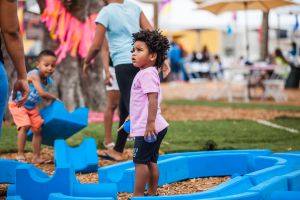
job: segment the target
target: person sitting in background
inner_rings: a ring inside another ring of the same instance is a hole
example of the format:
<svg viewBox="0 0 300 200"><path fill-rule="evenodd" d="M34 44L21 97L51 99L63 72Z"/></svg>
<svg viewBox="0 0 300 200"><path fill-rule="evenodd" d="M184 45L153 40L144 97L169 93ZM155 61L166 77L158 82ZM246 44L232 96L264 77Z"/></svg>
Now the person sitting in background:
<svg viewBox="0 0 300 200"><path fill-rule="evenodd" d="M292 51L289 53L293 56L296 56L297 52L297 46L295 42L292 42Z"/></svg>
<svg viewBox="0 0 300 200"><path fill-rule="evenodd" d="M285 58L282 53L281 49L277 48L274 53L274 64L278 66L286 67L288 68L286 72L280 76L283 77L281 78L287 79L289 74L291 70L287 60Z"/></svg>
<svg viewBox="0 0 300 200"><path fill-rule="evenodd" d="M200 60L200 62L209 62L209 56L210 58L209 52L206 45L203 47L202 53L201 51L202 57Z"/></svg>

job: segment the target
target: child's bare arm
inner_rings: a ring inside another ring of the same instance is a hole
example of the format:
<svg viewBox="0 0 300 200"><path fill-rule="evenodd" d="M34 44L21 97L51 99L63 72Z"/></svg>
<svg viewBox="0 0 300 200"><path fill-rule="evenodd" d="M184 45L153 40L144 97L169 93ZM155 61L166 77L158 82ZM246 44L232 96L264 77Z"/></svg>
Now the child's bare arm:
<svg viewBox="0 0 300 200"><path fill-rule="evenodd" d="M27 79L28 79L28 82L31 82L34 86L40 97L47 100L60 100L55 96L53 95L48 92L44 91L43 87L42 87L40 78L38 74L33 73L29 75Z"/></svg>
<svg viewBox="0 0 300 200"><path fill-rule="evenodd" d="M99 23L98 22L97 26L94 40L92 45L89 50L88 54L84 61L84 63L83 72L86 77L89 77L87 70L90 67L92 70L92 65L91 61L94 59L101 49L102 45L106 30L106 27Z"/></svg>
<svg viewBox="0 0 300 200"><path fill-rule="evenodd" d="M156 116L157 112L158 104L158 93L147 93L149 101L148 110L148 116L146 128L146 131L144 135L144 137L145 141L147 136L150 142L151 139L151 135L152 135L154 139L156 138L154 134L158 134L156 130L155 123Z"/></svg>

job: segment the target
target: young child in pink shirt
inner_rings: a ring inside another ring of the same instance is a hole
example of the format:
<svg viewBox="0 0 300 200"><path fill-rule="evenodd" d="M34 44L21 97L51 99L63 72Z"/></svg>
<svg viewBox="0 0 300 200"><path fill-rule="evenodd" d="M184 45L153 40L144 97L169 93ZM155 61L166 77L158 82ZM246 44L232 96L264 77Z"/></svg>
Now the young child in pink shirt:
<svg viewBox="0 0 300 200"><path fill-rule="evenodd" d="M169 125L161 115L160 105L162 98L160 83L159 72L166 58L167 52L170 46L168 39L162 35L159 31L142 30L134 34L133 35L134 45L132 53L132 61L134 66L140 68L140 70L135 77L131 88L130 109L130 114L127 118L126 121L130 120L130 136L135 138L133 157L133 161L135 165L135 185L133 197L140 196L155 196L156 194L159 177L159 170L157 164L157 162L160 145L167 132L167 128ZM150 142L151 140L151 135L156 138L154 142L150 143L146 141L147 136ZM147 182L147 192L144 194L146 184ZM122 125L119 130L123 129Z"/></svg>

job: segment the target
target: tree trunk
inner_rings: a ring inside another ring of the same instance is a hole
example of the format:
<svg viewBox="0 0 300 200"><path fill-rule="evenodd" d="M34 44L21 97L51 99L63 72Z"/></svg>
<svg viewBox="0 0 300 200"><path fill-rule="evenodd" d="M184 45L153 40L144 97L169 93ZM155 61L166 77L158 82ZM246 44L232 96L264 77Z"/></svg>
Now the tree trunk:
<svg viewBox="0 0 300 200"><path fill-rule="evenodd" d="M64 60L57 65L55 72L51 77L53 81L53 86L50 92L55 95L63 101L66 109L70 112L74 111L78 107L82 106L87 107L91 110L104 110L106 105L106 94L103 73L103 68L100 54L95 58L95 62L93 65L93 69L90 73L90 78L84 77L82 70L83 64L83 60L80 56L74 57L70 56L69 52ZM99 12L103 5L102 1L94 0L74 0L73 4L70 10L71 14L81 21L84 21L88 15ZM5 48L4 42L2 42L2 50L4 55L5 67L9 82L9 95L11 92L13 83L16 78L16 71ZM44 30L43 49L49 49L54 51L58 48L59 44L58 40L54 40L50 37L49 32L45 26ZM6 109L4 119L7 120L13 120L8 109ZM42 10L44 10L45 3L44 0L37 0ZM27 71L31 70L29 62L28 64ZM43 108L43 104L39 104L39 108Z"/></svg>
<svg viewBox="0 0 300 200"><path fill-rule="evenodd" d="M265 61L268 55L268 49L269 29L268 22L269 12L264 12L263 15L262 31L262 35L261 52L261 61Z"/></svg>

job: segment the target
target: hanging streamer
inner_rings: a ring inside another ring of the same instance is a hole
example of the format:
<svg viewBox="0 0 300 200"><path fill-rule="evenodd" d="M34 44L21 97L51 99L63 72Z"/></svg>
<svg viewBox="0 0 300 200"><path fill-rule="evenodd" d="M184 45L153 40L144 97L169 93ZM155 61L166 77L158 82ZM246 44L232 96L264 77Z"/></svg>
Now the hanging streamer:
<svg viewBox="0 0 300 200"><path fill-rule="evenodd" d="M89 49L92 44L96 30L96 26L94 22L97 16L97 14L90 15L86 20L86 22L82 22L77 19L73 16L67 11L59 0L46 0L46 7L41 17L41 21L45 23L48 30L52 39L58 39L60 43L59 48L54 52L58 55L57 64L61 62L66 56L66 55L70 50L70 55L74 57L78 54L81 58L85 58L87 56Z"/></svg>

